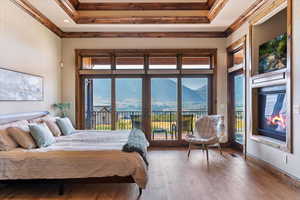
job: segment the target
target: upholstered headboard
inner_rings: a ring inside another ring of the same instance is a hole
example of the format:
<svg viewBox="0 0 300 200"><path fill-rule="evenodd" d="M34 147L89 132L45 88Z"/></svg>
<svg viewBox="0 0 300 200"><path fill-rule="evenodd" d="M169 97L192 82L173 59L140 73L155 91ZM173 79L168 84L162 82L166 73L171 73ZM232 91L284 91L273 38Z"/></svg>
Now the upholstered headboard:
<svg viewBox="0 0 300 200"><path fill-rule="evenodd" d="M37 118L42 117L49 114L49 112L47 111L42 111L38 112L32 112L22 113L8 114L0 115L0 125L17 121L22 120L28 120Z"/></svg>

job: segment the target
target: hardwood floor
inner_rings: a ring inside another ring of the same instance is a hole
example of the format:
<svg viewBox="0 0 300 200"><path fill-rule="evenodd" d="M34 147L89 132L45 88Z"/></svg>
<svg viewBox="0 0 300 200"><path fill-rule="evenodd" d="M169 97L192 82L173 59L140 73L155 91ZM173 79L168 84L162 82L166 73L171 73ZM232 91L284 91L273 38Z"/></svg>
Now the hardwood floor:
<svg viewBox="0 0 300 200"><path fill-rule="evenodd" d="M152 149L149 153L150 168L149 169L149 183L139 200L296 200L300 199L300 190L281 180L269 172L264 170L251 162L245 162L239 154L229 149L225 150L224 156L220 155L217 150L210 150L210 169L207 168L205 154L200 150L192 150L190 158L187 159L185 148L170 148L166 149ZM71 184L66 186L65 196L58 196L58 190L57 186L51 185L33 185L11 186L0 189L0 199L27 200L90 200L134 200L138 199L138 187L134 184Z"/></svg>

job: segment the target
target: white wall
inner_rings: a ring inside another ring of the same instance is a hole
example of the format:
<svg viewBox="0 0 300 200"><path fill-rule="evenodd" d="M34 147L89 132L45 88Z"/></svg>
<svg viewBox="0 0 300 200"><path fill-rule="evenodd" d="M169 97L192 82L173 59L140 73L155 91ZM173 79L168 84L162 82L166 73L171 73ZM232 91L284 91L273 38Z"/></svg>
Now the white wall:
<svg viewBox="0 0 300 200"><path fill-rule="evenodd" d="M9 0L0 0L0 67L9 69L44 76L44 101L36 102L25 102L21 101L17 102L0 102L0 114L23 112L38 111L51 110L51 105L56 102L60 101L61 91L59 63L61 59L61 39L54 34L21 9L14 4Z"/></svg>
<svg viewBox="0 0 300 200"><path fill-rule="evenodd" d="M226 56L225 39L183 39L175 38L177 39L165 38L114 38L112 39L63 39L63 58L64 66L62 72L63 76L62 81L63 88L62 95L63 102L64 101L72 102L72 117L74 121L75 99L75 49L159 49L164 48L162 49L198 48L218 48L218 89L217 93L218 105L218 113L225 114L227 110L227 94L226 85L227 81L226 72Z"/></svg>
<svg viewBox="0 0 300 200"><path fill-rule="evenodd" d="M294 122L293 125L293 144L294 150L293 154L288 154L283 152L279 150L263 144L254 141L248 138L248 143L247 150L248 154L249 154L265 161L293 176L300 178L300 169L299 165L300 161L300 136L299 132L300 128L300 123L298 123L300 116L299 111L294 110L293 115ZM300 55L300 37L299 39L300 31L300 0L293 0L293 30L293 69L293 97L294 107L300 104L300 57L296 55ZM227 40L227 46L242 37L243 35L248 34L248 30L249 24L245 23L242 27L231 35ZM250 61L249 52L249 38L248 36L247 45L247 60ZM289 157L288 158L288 162L285 164L285 156ZM248 67L247 72L249 76L250 73Z"/></svg>

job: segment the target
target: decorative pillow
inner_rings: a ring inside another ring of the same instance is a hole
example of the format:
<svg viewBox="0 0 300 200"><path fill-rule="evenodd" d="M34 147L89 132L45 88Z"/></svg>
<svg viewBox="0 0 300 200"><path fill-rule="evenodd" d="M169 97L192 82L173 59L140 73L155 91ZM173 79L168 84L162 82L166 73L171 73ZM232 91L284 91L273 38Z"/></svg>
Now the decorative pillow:
<svg viewBox="0 0 300 200"><path fill-rule="evenodd" d="M7 129L8 132L11 137L22 147L26 149L32 149L37 147L37 146L33 138L30 133L29 127L28 126L25 126L21 127L11 127Z"/></svg>
<svg viewBox="0 0 300 200"><path fill-rule="evenodd" d="M46 123L46 124L52 133L53 135L57 137L62 135L62 133L56 122L56 118L54 117L49 117L48 119L44 119L43 122Z"/></svg>
<svg viewBox="0 0 300 200"><path fill-rule="evenodd" d="M52 118L48 115L44 115L46 116L41 117L28 120L29 123L43 123L44 120L49 120L47 119Z"/></svg>
<svg viewBox="0 0 300 200"><path fill-rule="evenodd" d="M60 129L63 134L64 135L68 135L72 134L75 130L69 118L65 117L66 118L58 118L56 121Z"/></svg>
<svg viewBox="0 0 300 200"><path fill-rule="evenodd" d="M0 130L0 151L7 151L17 148L18 144L11 138L6 130Z"/></svg>
<svg viewBox="0 0 300 200"><path fill-rule="evenodd" d="M10 123L3 125L0 126L0 151L6 151L14 149L18 147L18 146L17 142L13 140L13 139L9 134L7 130L7 128L12 127L17 127L21 126L28 125L28 122L25 120L21 120L16 122Z"/></svg>
<svg viewBox="0 0 300 200"><path fill-rule="evenodd" d="M38 147L45 147L49 146L55 142L55 139L53 135L50 130L45 123L40 123L42 124L29 124L29 126L31 134L35 141Z"/></svg>

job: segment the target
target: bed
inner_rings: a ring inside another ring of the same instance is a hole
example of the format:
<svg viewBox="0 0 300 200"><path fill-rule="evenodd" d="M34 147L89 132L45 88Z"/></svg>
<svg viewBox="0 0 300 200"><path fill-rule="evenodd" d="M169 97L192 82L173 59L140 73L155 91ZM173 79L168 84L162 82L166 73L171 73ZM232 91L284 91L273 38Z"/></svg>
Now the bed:
<svg viewBox="0 0 300 200"><path fill-rule="evenodd" d="M48 147L28 150L18 148L8 151L0 151L0 181L4 182L25 181L44 181L49 182L53 181L60 184L60 194L62 194L64 184L69 181L87 181L91 180L101 182L134 182L140 187L140 194L146 186L148 178L147 175L147 166L142 157L137 152L128 153L122 151L122 148L127 141L130 131L96 131L78 130L72 135L56 137L56 143ZM33 113L14 115L0 116L0 124L7 123L14 121L40 117L46 114L44 111L39 113Z"/></svg>

